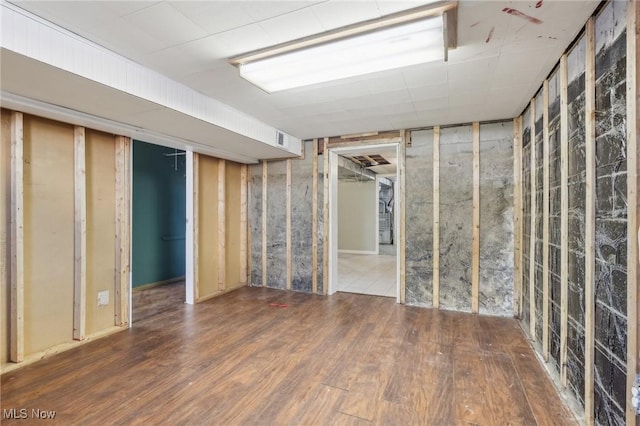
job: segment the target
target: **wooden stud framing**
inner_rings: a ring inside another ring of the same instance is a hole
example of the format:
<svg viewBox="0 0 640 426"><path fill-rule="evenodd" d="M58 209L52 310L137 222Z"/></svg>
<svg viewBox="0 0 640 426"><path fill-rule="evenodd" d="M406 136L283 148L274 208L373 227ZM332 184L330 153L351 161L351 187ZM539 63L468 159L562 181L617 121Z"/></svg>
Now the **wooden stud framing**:
<svg viewBox="0 0 640 426"><path fill-rule="evenodd" d="M328 148L329 138L325 137L323 144L323 160L324 164L323 175L323 193L324 191L323 200L323 290L324 294L328 294L329 272L329 191L329 155Z"/></svg>
<svg viewBox="0 0 640 426"><path fill-rule="evenodd" d="M627 73L626 77L627 91L627 196L628 203L627 252L627 317L628 331L627 354L627 391L626 424L636 424L636 417L633 407L630 403L632 396L631 391L638 369L639 362L638 345L639 334L638 319L638 307L640 275L640 199L638 195L640 184L640 176L638 172L638 163L640 159L640 150L638 144L638 132L640 128L640 119L638 115L638 105L640 90L637 73L640 62L638 58L638 49L640 10L636 1L631 0L627 1Z"/></svg>
<svg viewBox="0 0 640 426"><path fill-rule="evenodd" d="M85 131L84 127L75 126L74 131L74 239L74 302L73 325L73 340L84 340L85 336L86 310L86 237L87 232L86 225L86 182Z"/></svg>
<svg viewBox="0 0 640 426"><path fill-rule="evenodd" d="M218 231L218 254L217 258L218 266L218 291L225 291L226 287L226 204L225 200L226 190L226 161L220 158L218 165L218 188L217 195L218 221L217 225Z"/></svg>
<svg viewBox="0 0 640 426"><path fill-rule="evenodd" d="M130 255L130 167L131 139L123 136L116 136L115 141L116 161L116 270L115 325L123 326L129 324L129 287Z"/></svg>
<svg viewBox="0 0 640 426"><path fill-rule="evenodd" d="M514 131L513 138L513 152L514 172L513 188L514 210L514 316L519 318L521 314L522 298L522 241L523 231L522 227L523 223L522 186L522 116L513 119L513 127Z"/></svg>
<svg viewBox="0 0 640 426"><path fill-rule="evenodd" d="M313 139L312 145L313 149L312 158L312 222L312 290L313 294L317 294L318 290L318 237L317 239L318 231L318 170L318 139Z"/></svg>
<svg viewBox="0 0 640 426"><path fill-rule="evenodd" d="M291 213L291 184L292 166L291 159L287 159L286 162L286 289L291 291L292 273L292 237L291 220L292 220Z"/></svg>
<svg viewBox="0 0 640 426"><path fill-rule="evenodd" d="M248 240L248 223L247 216L248 212L247 195L248 181L247 183L248 170L248 166L245 164L241 165L240 176L241 181L240 184L240 284L246 284L248 280L248 247L250 247Z"/></svg>
<svg viewBox="0 0 640 426"><path fill-rule="evenodd" d="M196 303L199 299L199 192L199 171L200 155L197 153L193 153L193 275L193 287L194 285L193 294L194 300Z"/></svg>
<svg viewBox="0 0 640 426"><path fill-rule="evenodd" d="M473 163L472 167L473 177L473 196L472 241L472 313L479 313L479 269L480 235L480 126L478 122L473 122Z"/></svg>
<svg viewBox="0 0 640 426"><path fill-rule="evenodd" d="M406 270L406 214L405 207L406 203L405 199L406 177L406 171L405 167L406 161L406 145L410 138L410 132L408 131L402 130L399 156L398 161L398 173L400 197L399 200L399 231L400 235L399 242L400 257L399 261L400 275L400 303L404 304L406 296L405 286Z"/></svg>
<svg viewBox="0 0 640 426"><path fill-rule="evenodd" d="M23 236L24 224L23 220L24 216L23 167L24 163L23 152L23 113L12 111L11 116L11 166L12 170L11 177L11 292L10 307L11 313L10 324L10 360L14 362L22 362L24 358L24 240Z"/></svg>
<svg viewBox="0 0 640 426"><path fill-rule="evenodd" d="M542 348L542 354L545 361L549 360L549 313L550 305L549 300L550 296L549 287L549 208L550 204L549 189L550 184L549 149L549 87L548 80L544 80L543 85L543 170L543 257L542 261L543 273L543 307Z"/></svg>
<svg viewBox="0 0 640 426"><path fill-rule="evenodd" d="M563 387L567 387L567 355L568 325L568 245L569 238L568 223L568 166L569 160L568 141L569 137L568 118L568 77L567 54L563 54L560 60L560 100L561 166L561 254L560 267L561 293L560 297L561 307L560 350L560 382Z"/></svg>
<svg viewBox="0 0 640 426"><path fill-rule="evenodd" d="M268 168L267 161L263 159L262 166L262 285L263 287L267 286L267 193L268 187L267 183L268 175Z"/></svg>
<svg viewBox="0 0 640 426"><path fill-rule="evenodd" d="M433 273L432 271L433 281L432 286L433 292L432 303L434 308L439 308L440 296L440 233L440 193L439 189L440 177L439 167L440 161L440 126L435 126L433 132L433 163L432 167L433 171Z"/></svg>
<svg viewBox="0 0 640 426"><path fill-rule="evenodd" d="M530 243L529 266L529 302L530 324L530 339L535 341L536 335L536 326L535 297L535 243L536 199L536 174L535 170L536 166L535 131L535 97L530 101L530 145L531 149L530 184L531 209L530 222Z"/></svg>
<svg viewBox="0 0 640 426"><path fill-rule="evenodd" d="M586 25L586 60L585 89L585 124L586 170L585 245L585 397L585 419L587 425L594 425L594 368L595 342L594 338L595 326L595 226L595 138L595 18L590 17Z"/></svg>

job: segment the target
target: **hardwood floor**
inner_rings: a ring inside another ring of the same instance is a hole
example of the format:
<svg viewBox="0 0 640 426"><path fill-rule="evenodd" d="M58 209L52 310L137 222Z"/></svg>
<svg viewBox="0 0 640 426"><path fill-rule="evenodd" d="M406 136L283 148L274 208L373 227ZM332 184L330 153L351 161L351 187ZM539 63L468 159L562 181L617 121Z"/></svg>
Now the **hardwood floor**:
<svg viewBox="0 0 640 426"><path fill-rule="evenodd" d="M424 425L566 425L575 424L531 350L515 320L477 316L401 306L388 298L343 293L328 297L260 288L244 288L195 306L184 305L135 323L133 328L2 375L2 409L56 410L55 424L184 424L249 425L253 424Z"/></svg>
<svg viewBox="0 0 640 426"><path fill-rule="evenodd" d="M185 280L172 283L140 290L134 290L132 294L132 308L133 324L140 321L162 313L176 309L185 303Z"/></svg>

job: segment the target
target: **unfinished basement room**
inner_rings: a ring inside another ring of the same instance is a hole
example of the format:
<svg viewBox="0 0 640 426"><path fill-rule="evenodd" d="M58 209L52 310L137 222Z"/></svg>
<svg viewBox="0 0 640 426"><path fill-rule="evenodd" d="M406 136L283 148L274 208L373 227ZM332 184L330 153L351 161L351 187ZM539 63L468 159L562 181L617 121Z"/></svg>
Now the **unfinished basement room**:
<svg viewBox="0 0 640 426"><path fill-rule="evenodd" d="M638 425L640 406L638 322L640 264L638 62L640 5L634 0L432 0L40 1L0 0L0 423L80 425Z"/></svg>

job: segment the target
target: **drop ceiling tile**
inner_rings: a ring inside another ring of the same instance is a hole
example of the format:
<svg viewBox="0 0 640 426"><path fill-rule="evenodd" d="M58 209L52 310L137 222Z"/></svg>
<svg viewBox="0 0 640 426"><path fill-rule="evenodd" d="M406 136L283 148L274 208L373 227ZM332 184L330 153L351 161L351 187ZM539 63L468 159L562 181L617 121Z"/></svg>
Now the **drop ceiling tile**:
<svg viewBox="0 0 640 426"><path fill-rule="evenodd" d="M381 14L375 1L350 1L330 0L332 1L323 2L313 5L311 9L322 25L325 30L329 30L371 19L379 18Z"/></svg>
<svg viewBox="0 0 640 426"><path fill-rule="evenodd" d="M274 39L258 24L252 24L230 30L204 38L198 41L204 44L210 44L212 47L212 54L217 58L228 58L266 47L276 44Z"/></svg>
<svg viewBox="0 0 640 426"><path fill-rule="evenodd" d="M135 25L145 32L161 41L165 47L169 47L206 36L206 32L168 3L159 3L128 15L124 17L131 25Z"/></svg>
<svg viewBox="0 0 640 426"><path fill-rule="evenodd" d="M448 103L449 97L442 97L436 98L430 100L426 100L414 101L413 104L416 111L423 111L446 110L448 107Z"/></svg>
<svg viewBox="0 0 640 426"><path fill-rule="evenodd" d="M435 62L433 63L425 64L408 67L402 69L402 75L405 83L408 88L439 84L446 84L447 80L447 64L443 62Z"/></svg>
<svg viewBox="0 0 640 426"><path fill-rule="evenodd" d="M430 3L434 3L439 0L416 1L398 0L377 0L378 9L382 15L386 15L417 7L425 5Z"/></svg>
<svg viewBox="0 0 640 426"><path fill-rule="evenodd" d="M102 4L104 8L121 17L141 10L160 3L160 1L152 1L137 0L133 1L107 1L93 2ZM73 3L78 3L74 1Z"/></svg>
<svg viewBox="0 0 640 426"><path fill-rule="evenodd" d="M253 18L254 22L258 22L290 13L299 10L310 7L321 1L306 1L294 0L276 1L264 0L262 1L246 1L241 2L247 13Z"/></svg>
<svg viewBox="0 0 640 426"><path fill-rule="evenodd" d="M448 88L446 84L438 84L434 85L428 85L417 87L410 88L409 91L413 102L420 101L439 99L446 98L448 94Z"/></svg>
<svg viewBox="0 0 640 426"><path fill-rule="evenodd" d="M232 1L172 1L170 4L210 34L215 34L232 29L251 24L255 21L247 12L244 2Z"/></svg>
<svg viewBox="0 0 640 426"><path fill-rule="evenodd" d="M277 43L283 43L323 32L325 30L310 8L304 8L279 16L268 19L261 22L259 24L271 38Z"/></svg>

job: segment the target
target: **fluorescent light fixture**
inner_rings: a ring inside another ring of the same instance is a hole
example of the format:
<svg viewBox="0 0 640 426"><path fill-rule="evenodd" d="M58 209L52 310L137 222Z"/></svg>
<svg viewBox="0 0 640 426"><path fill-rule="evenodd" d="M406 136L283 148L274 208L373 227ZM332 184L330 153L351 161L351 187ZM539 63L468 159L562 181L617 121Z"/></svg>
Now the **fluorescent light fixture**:
<svg viewBox="0 0 640 426"><path fill-rule="evenodd" d="M442 2L433 6L417 8L410 11L389 16L276 46L231 59L230 62L238 67L240 76L269 93L325 82L445 59L446 52L449 42L446 38L446 11L456 7L456 3Z"/></svg>

